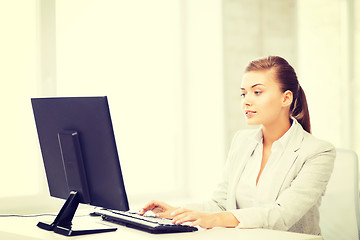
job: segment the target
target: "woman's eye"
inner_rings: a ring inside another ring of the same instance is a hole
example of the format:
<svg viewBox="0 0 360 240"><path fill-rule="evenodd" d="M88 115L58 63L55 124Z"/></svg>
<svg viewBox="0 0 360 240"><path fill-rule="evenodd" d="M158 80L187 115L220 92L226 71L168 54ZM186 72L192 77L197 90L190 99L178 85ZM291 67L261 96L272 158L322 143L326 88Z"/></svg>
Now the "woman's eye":
<svg viewBox="0 0 360 240"><path fill-rule="evenodd" d="M243 93L240 95L243 99L245 96L245 94Z"/></svg>
<svg viewBox="0 0 360 240"><path fill-rule="evenodd" d="M255 95L259 95L263 92L259 91L255 91L255 93L254 91Z"/></svg>

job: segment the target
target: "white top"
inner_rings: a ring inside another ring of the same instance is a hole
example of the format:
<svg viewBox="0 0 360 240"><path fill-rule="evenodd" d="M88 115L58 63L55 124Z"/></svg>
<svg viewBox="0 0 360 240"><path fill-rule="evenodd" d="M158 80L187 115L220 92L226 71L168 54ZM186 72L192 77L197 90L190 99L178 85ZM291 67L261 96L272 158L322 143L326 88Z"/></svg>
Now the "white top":
<svg viewBox="0 0 360 240"><path fill-rule="evenodd" d="M283 154L292 132L294 128L294 120L292 124L286 133L279 139L272 144L271 151L268 161L264 168L257 184L256 185L256 180L261 167L263 148L263 134L260 128L253 138L253 140L256 144L253 154L249 158L240 177L239 182L236 188L236 203L237 209L260 206L262 202L266 202L270 201L269 196L264 196L262 189L271 187L272 183L272 177L276 174L279 167L277 159L280 159Z"/></svg>

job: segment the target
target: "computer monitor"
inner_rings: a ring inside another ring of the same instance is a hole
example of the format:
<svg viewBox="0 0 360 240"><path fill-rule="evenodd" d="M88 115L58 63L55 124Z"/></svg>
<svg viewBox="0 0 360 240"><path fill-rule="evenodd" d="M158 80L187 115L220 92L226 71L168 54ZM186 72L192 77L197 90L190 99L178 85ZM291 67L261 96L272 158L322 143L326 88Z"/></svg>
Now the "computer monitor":
<svg viewBox="0 0 360 240"><path fill-rule="evenodd" d="M67 200L52 224L39 223L38 227L65 235L77 235L117 230L116 228L96 229L77 232L71 229L71 222L79 203L83 203L106 208L127 211L129 206L122 175L107 98L108 97L70 97L36 98L31 99L39 141L49 189L51 196Z"/></svg>

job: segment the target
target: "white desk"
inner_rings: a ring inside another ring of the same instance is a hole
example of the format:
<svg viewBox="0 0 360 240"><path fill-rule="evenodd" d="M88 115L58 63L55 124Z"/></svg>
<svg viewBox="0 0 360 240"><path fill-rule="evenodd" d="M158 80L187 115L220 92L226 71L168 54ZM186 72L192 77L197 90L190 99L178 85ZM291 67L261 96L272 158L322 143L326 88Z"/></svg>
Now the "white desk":
<svg viewBox="0 0 360 240"><path fill-rule="evenodd" d="M105 240L134 239L138 240L147 239L175 239L208 240L214 240L225 239L223 240L241 239L252 240L250 239L283 240L322 240L323 237L304 234L299 234L287 232L262 229L245 229L223 228L216 228L209 230L200 229L199 231L190 233L168 234L164 234L156 235L125 227L118 225L105 222L107 224L118 227L118 231L112 232L72 237L67 237L51 232L40 229L35 225L40 221L52 221L54 217L45 216L41 217L28 218L12 217L0 217L0 239L13 240L61 240L65 239L70 240L92 240L97 239ZM73 222L75 225L77 220L82 223L93 223L97 221L104 222L98 217L94 217L86 216L84 217L76 217Z"/></svg>

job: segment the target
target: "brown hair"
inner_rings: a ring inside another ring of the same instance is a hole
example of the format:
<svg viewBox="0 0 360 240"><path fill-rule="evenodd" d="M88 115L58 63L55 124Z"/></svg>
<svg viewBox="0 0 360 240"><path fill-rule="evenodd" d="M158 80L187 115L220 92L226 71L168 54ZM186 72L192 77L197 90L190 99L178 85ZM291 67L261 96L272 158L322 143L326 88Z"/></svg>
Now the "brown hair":
<svg viewBox="0 0 360 240"><path fill-rule="evenodd" d="M271 70L275 71L276 77L280 84L280 87L283 92L290 90L293 94L293 101L290 107L290 116L293 116L302 126L307 132L311 133L311 129L309 112L306 98L305 94L298 81L295 71L291 65L284 59L278 56L270 56L264 58L258 59L251 62L249 64L246 68L245 72L258 71Z"/></svg>

